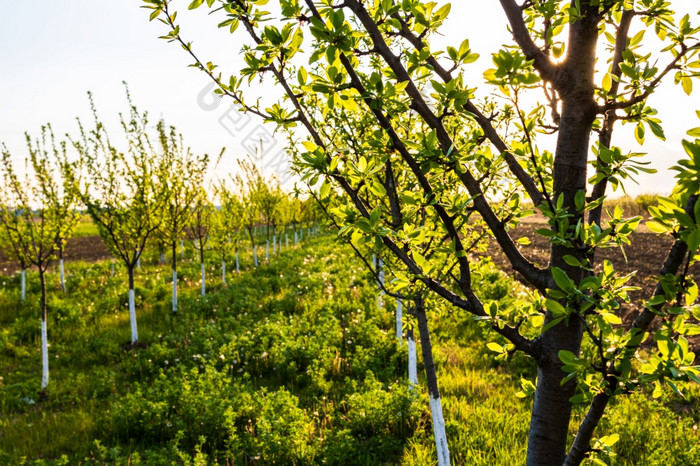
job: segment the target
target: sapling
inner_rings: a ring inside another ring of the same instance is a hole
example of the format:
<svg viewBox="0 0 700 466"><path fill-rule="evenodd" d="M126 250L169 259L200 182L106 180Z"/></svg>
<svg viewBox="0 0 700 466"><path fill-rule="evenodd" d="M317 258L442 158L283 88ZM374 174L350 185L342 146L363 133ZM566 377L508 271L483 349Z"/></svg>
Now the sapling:
<svg viewBox="0 0 700 466"><path fill-rule="evenodd" d="M70 181L76 177L75 165L68 161L65 142L57 143L49 125L42 129L40 140L33 141L27 133L26 139L29 155L24 179L20 179L14 167L12 156L3 143L1 152L2 166L0 170L2 174L2 184L0 188L0 221L3 243L11 243L22 267L22 294L25 294L25 264L31 264L37 268L40 285L41 350L42 368L41 389L45 391L49 382L48 334L47 325L47 298L46 273L51 261L56 258L58 247L56 238L67 236L75 221L72 215L76 206L76 197Z"/></svg>

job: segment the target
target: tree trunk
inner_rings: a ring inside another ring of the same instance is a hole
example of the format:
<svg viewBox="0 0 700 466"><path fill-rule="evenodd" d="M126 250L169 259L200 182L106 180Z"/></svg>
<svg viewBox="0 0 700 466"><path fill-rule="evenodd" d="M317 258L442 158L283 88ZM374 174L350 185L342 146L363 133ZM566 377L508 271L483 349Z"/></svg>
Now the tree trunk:
<svg viewBox="0 0 700 466"><path fill-rule="evenodd" d="M40 265L39 270L39 274L41 293L41 337L42 359L42 376L41 389L45 390L49 382L49 365L48 348L47 325L47 310L46 287L44 271Z"/></svg>
<svg viewBox="0 0 700 466"><path fill-rule="evenodd" d="M26 298L26 269L23 264L21 271L20 281L21 283L21 302L24 302Z"/></svg>
<svg viewBox="0 0 700 466"><path fill-rule="evenodd" d="M288 235L286 231L285 232L285 248L288 249L289 249L289 244Z"/></svg>
<svg viewBox="0 0 700 466"><path fill-rule="evenodd" d="M417 373L417 357L416 346L412 326L409 326L407 330L408 352L408 377L411 388L412 387L418 384Z"/></svg>
<svg viewBox="0 0 700 466"><path fill-rule="evenodd" d="M64 266L63 252L61 249L59 252L59 272L61 288L63 293L67 292L66 291L65 277Z"/></svg>
<svg viewBox="0 0 700 466"><path fill-rule="evenodd" d="M276 255L277 253L277 245L276 236L274 233L272 237L273 245L273 254Z"/></svg>
<svg viewBox="0 0 700 466"><path fill-rule="evenodd" d="M205 276L205 265L203 261L201 264L201 296L205 298L206 293Z"/></svg>
<svg viewBox="0 0 700 466"><path fill-rule="evenodd" d="M441 403L441 399L438 387L437 378L432 352L432 347L429 334L429 329L423 300L418 298L415 308L421 342L421 347L425 370L426 380L429 396L432 421L437 454L439 466L450 466L450 458Z"/></svg>
<svg viewBox="0 0 700 466"><path fill-rule="evenodd" d="M204 297L206 293L205 276L205 272L204 249L204 244L203 246L202 241L200 238L200 253L201 275L201 296Z"/></svg>
<svg viewBox="0 0 700 466"><path fill-rule="evenodd" d="M258 267L258 261L257 252L255 244L253 246L254 265L256 267Z"/></svg>
<svg viewBox="0 0 700 466"><path fill-rule="evenodd" d="M138 339L137 325L135 307L134 275L134 268L130 265L128 269L129 283L129 291L128 300L131 329L131 344L135 343Z"/></svg>
<svg viewBox="0 0 700 466"><path fill-rule="evenodd" d="M177 250L176 243L174 240L172 243L172 313L176 315L178 308L178 304L177 281ZM181 243L182 246L182 240Z"/></svg>
<svg viewBox="0 0 700 466"><path fill-rule="evenodd" d="M225 285L226 285L226 264L225 260L222 259L222 284Z"/></svg>
<svg viewBox="0 0 700 466"><path fill-rule="evenodd" d="M184 259L185 250L184 249L184 240L181 239L180 242L180 258L183 259Z"/></svg>
<svg viewBox="0 0 700 466"><path fill-rule="evenodd" d="M582 20L570 24L570 46L566 60L566 71L572 78L562 93L562 108L554 164L554 195L556 200L561 194L564 201L562 206L574 216L568 220L573 227L582 217L575 204L575 196L579 191L586 192L587 168L591 126L596 116L593 81L596 46L598 34L598 3L586 2L583 6ZM561 370L562 364L558 357L559 351L564 350L579 354L583 330L581 321L573 314L568 323L562 322L541 335L542 355L538 360L538 378L530 425L527 459L527 465L540 465L563 464L566 454L566 445L572 406L568 399L575 394L576 380L571 380L562 386L561 381L566 374ZM564 263L563 256L571 255L579 260L583 258L582 248L578 248L576 243L571 249L557 244L551 247L550 266L563 269L574 283L578 284L584 276L584 270ZM545 325L552 320L549 312L545 319ZM557 288L552 282L550 288Z"/></svg>
<svg viewBox="0 0 700 466"><path fill-rule="evenodd" d="M294 245L297 245L298 243L298 234L295 228L294 235Z"/></svg>
<svg viewBox="0 0 700 466"><path fill-rule="evenodd" d="M402 328L402 302L400 298L397 298L396 307L396 336L399 341L402 342L403 329Z"/></svg>
<svg viewBox="0 0 700 466"><path fill-rule="evenodd" d="M165 265L165 253L166 252L162 251L160 253L159 264L162 265L160 266Z"/></svg>
<svg viewBox="0 0 700 466"><path fill-rule="evenodd" d="M236 273L240 275L239 259L238 249L236 247L235 254L235 259Z"/></svg>
<svg viewBox="0 0 700 466"><path fill-rule="evenodd" d="M267 239L266 242L266 246L265 257L266 261L269 260L269 239Z"/></svg>

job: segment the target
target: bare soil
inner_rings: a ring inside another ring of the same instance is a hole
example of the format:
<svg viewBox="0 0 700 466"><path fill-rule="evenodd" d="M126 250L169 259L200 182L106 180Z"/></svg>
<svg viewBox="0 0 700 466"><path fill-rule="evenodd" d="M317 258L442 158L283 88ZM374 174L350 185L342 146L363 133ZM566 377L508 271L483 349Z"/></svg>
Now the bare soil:
<svg viewBox="0 0 700 466"><path fill-rule="evenodd" d="M631 286L640 287L638 291L630 292L631 304L624 305L620 311L620 316L625 326L630 326L638 314L643 308L643 302L652 296L656 287L659 275L664 262L673 242L671 238L654 234L644 227L641 227L631 235L631 245L624 248L626 259L619 248L611 249L600 249L596 251L596 262L601 265L605 258L612 262L616 270L625 275L637 271L628 282ZM549 260L550 244L548 238L536 234L535 230L548 226L542 219L535 217L522 223L511 235L515 239L522 237L529 237L531 244L524 246L520 246L521 253L532 262L542 267L547 267ZM517 272L513 271L507 259L494 242L494 247L490 249L489 254L501 269L520 279ZM695 264L689 268L689 276L700 277L700 264ZM700 337L691 337L691 343L694 348L700 348Z"/></svg>
<svg viewBox="0 0 700 466"><path fill-rule="evenodd" d="M84 237L69 238L67 241L64 257L64 261L77 261L94 262L99 260L108 259L113 256L109 253L100 236L88 236ZM0 252L0 274L6 275L10 275L19 270L19 263Z"/></svg>

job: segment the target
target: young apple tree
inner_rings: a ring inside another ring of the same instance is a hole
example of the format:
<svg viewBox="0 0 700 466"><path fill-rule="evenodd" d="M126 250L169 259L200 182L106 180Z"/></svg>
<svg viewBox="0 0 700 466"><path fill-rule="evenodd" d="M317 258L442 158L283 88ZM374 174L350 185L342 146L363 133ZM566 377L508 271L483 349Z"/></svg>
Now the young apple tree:
<svg viewBox="0 0 700 466"><path fill-rule="evenodd" d="M172 285L172 314L178 313L178 272L177 268L178 260L177 246L183 239L193 211L193 207L197 196L203 184L209 163L209 155L196 156L184 144L182 135L178 133L174 127L167 128L163 122L159 122L157 128L159 139L160 162L157 171L157 183L160 187L158 191L163 197L157 234L159 240L170 247L171 251Z"/></svg>
<svg viewBox="0 0 700 466"><path fill-rule="evenodd" d="M128 119L121 117L123 131L128 144L125 152L111 144L104 124L100 121L90 96L95 126L87 131L80 123L80 135L72 141L80 156L80 161L84 171L84 181L75 183L81 200L91 218L96 225L104 243L113 255L122 260L128 272L128 300L132 345L138 341L138 335L135 302L134 275L139 260L148 240L161 223L159 218L163 205L163 197L156 179L159 159L149 139L147 114L139 112L129 99L130 108Z"/></svg>
<svg viewBox="0 0 700 466"><path fill-rule="evenodd" d="M212 218L215 209L209 200L207 192L201 187L194 201L192 208L189 225L187 229L187 233L194 248L199 254L201 273L201 297L206 296L205 252L209 242Z"/></svg>
<svg viewBox="0 0 700 466"><path fill-rule="evenodd" d="M66 236L71 226L73 212L76 207L76 199L69 181L74 178L74 166L66 160L66 143L57 144L49 127L43 127L40 140L33 140L27 135L29 158L24 179L20 177L16 171L10 151L3 144L1 153L2 165L2 183L0 187L0 221L5 242L10 243L22 267L22 293L24 293L25 277L24 273L26 265L34 265L38 271L41 295L40 300L42 375L41 389L46 389L49 381L47 318L47 301L46 272L59 247L55 238Z"/></svg>
<svg viewBox="0 0 700 466"><path fill-rule="evenodd" d="M499 1L514 42L492 52L493 67L484 73L485 82L466 77L465 69L478 58L466 39L439 51L430 45L450 12L449 4L411 0L344 1L280 0L271 14L266 0L206 1L221 18L220 24L249 45L243 48L245 66L232 76L222 76L214 64L199 60L190 42L184 40L169 0L145 0L153 15L170 29L164 38L178 43L218 85L221 92L241 108L289 131L296 170L313 186L320 181L319 195L332 190L343 191L348 203L332 214L348 236L372 245L377 256L395 258L397 281L408 287L418 283L450 305L472 314L500 336L487 346L504 359L518 350L533 358L537 369L528 441L527 464L577 464L611 450L605 439L594 439L594 432L612 398L652 385L657 393L677 387L674 380L700 380L687 337L699 331L688 319L696 314L697 285L686 272L700 245L700 139L682 143L690 157L679 162L676 190L654 210L650 228L675 239L665 261L659 264L658 286L652 296L631 302L627 282L610 261L601 261L598 250L629 245L642 218L626 218L619 208L604 220L602 203L608 193L647 168L639 154L612 141L619 124L633 125L637 141L644 143L647 130L663 141L663 127L653 107L655 92L664 81L672 80L690 95L700 67L700 35L689 15L675 15L671 8L683 2L649 0ZM482 300L472 285L471 240L485 231L534 293L529 305L505 310ZM529 205L534 205L546 219L548 226L537 231L550 241L549 265L537 267L511 235ZM262 105L245 81L271 80L282 95L279 102ZM572 440L568 435L573 405L583 405L586 412ZM636 318L624 326L618 314L623 304L637 308ZM651 354L638 350L645 341L657 347ZM641 43L644 33L657 36L648 46ZM203 0L194 0L189 8L201 7Z"/></svg>
<svg viewBox="0 0 700 466"><path fill-rule="evenodd" d="M257 225L262 221L262 215L260 202L261 194L268 188L259 169L252 160L239 160L239 164L242 173L240 173L236 176L236 180L243 205L242 223L250 238L253 252L254 266L258 267L258 259L256 239L256 235Z"/></svg>

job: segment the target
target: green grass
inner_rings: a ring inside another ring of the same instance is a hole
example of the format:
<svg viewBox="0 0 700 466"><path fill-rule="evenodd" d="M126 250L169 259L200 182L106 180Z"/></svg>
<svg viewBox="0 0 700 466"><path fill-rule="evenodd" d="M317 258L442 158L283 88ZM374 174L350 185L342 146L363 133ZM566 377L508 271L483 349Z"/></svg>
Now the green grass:
<svg viewBox="0 0 700 466"><path fill-rule="evenodd" d="M253 464L434 464L435 457L425 388L410 392L406 383L406 344L398 345L393 334L393 302L381 310L376 309L376 290L348 249L323 236L285 252L253 270L250 251L242 252L243 275L229 274L229 286L222 286L217 262L212 256L207 265L209 295L203 300L198 296L199 264L184 262L182 268L181 314L170 316L170 270L156 265L156 251L149 251L137 276L137 309L140 339L148 348L122 349L129 336L125 272L120 266L112 278L109 263L67 263L68 293L62 297L55 275L50 277L49 329L51 372L48 400L39 400L40 362L36 276L30 274L29 301L21 305L17 277L0 278L0 464ZM521 376L534 380L533 363L518 355L506 363L496 362L484 346L491 337L466 315L431 302L432 336L452 458L455 464L500 465L523 464L531 400L516 398ZM647 393L621 398L611 409L596 435L621 434L610 464L696 464L699 456L697 387L685 387L687 401L669 398L651 402ZM486 263L475 266L474 277L482 297L500 301L502 308L517 305L516 284ZM578 409L571 427L573 433L583 413Z"/></svg>

